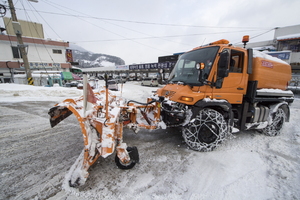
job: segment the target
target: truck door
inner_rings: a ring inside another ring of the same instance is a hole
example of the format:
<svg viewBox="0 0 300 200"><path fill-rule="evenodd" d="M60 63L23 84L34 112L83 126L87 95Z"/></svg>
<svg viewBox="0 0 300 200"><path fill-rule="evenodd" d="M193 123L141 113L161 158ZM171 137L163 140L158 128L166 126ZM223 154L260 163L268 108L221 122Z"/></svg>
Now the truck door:
<svg viewBox="0 0 300 200"><path fill-rule="evenodd" d="M246 92L247 75L245 65L246 67L245 60L245 56L243 51L239 51L231 49L228 49L230 53L230 63L228 77L224 77L222 88L214 90L214 97L217 99L225 99L231 103L234 104L241 104L243 96Z"/></svg>

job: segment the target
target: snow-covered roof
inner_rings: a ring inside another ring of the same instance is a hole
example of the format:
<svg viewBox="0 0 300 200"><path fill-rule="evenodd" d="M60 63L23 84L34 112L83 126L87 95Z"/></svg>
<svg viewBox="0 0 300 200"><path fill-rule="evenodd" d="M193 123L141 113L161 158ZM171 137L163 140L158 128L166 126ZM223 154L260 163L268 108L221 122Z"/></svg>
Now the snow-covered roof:
<svg viewBox="0 0 300 200"><path fill-rule="evenodd" d="M272 50L276 50L277 49L273 46L262 46L258 47L255 47L252 49L257 50L268 50L268 49Z"/></svg>
<svg viewBox="0 0 300 200"><path fill-rule="evenodd" d="M299 39L300 39L300 33L296 33L298 34L293 34L282 36L276 38L278 41L283 40Z"/></svg>

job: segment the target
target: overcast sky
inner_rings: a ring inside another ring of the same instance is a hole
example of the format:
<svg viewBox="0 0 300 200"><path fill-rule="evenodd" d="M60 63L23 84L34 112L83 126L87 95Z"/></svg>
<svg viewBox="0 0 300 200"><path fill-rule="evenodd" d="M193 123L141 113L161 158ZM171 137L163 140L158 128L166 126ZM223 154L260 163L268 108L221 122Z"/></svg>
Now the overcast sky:
<svg viewBox="0 0 300 200"><path fill-rule="evenodd" d="M157 62L159 56L171 55L174 53L183 52L204 44L221 39L227 39L233 44L239 43L244 35L250 35L250 41L254 42L274 39L274 27L282 27L300 24L299 10L300 6L300 0L175 0L80 0L38 0L38 4L24 0L13 0L16 8L18 19L26 20L43 24L45 38L60 39L80 46L89 51L117 56L123 59L126 64ZM5 0L0 0L0 4L7 4ZM9 9L5 17L10 17ZM5 26L1 19L0 26Z"/></svg>

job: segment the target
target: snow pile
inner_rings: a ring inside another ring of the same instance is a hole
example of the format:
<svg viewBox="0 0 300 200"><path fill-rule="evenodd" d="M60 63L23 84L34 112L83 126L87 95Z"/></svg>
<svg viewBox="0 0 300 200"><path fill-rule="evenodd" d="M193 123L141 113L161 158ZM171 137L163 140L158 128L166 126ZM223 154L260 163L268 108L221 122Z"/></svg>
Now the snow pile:
<svg viewBox="0 0 300 200"><path fill-rule="evenodd" d="M289 96L293 96L293 92L289 90L272 89L267 88L265 88L257 90L258 93L262 93L275 94L284 94Z"/></svg>
<svg viewBox="0 0 300 200"><path fill-rule="evenodd" d="M0 102L10 102L31 101L61 101L67 98L77 97L82 95L82 90L78 90L77 88L53 87L33 86L20 84L0 84L0 92L1 96L0 98Z"/></svg>

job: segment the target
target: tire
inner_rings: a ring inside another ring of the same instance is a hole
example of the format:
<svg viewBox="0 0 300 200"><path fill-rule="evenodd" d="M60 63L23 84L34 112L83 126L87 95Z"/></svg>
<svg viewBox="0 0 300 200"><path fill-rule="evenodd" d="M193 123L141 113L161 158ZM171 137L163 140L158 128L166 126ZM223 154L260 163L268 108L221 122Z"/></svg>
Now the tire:
<svg viewBox="0 0 300 200"><path fill-rule="evenodd" d="M213 109L205 108L199 112L194 119L191 120L187 125L183 127L183 132L182 130L183 137L187 145L192 149L198 151L206 152L207 151L211 151L217 147L226 138L228 131L228 126L226 121L221 113Z"/></svg>
<svg viewBox="0 0 300 200"><path fill-rule="evenodd" d="M127 147L126 151L127 150L128 151L130 159L130 162L128 163L123 163L116 154L115 158L115 162L118 167L118 168L123 169L130 169L134 167L137 162L138 164L139 160L139 156L138 152L137 147Z"/></svg>
<svg viewBox="0 0 300 200"><path fill-rule="evenodd" d="M275 136L279 135L282 129L285 122L286 117L286 113L284 111L281 107L279 107L276 112L272 114L272 123L267 126L266 128L262 129L262 133L268 136Z"/></svg>

